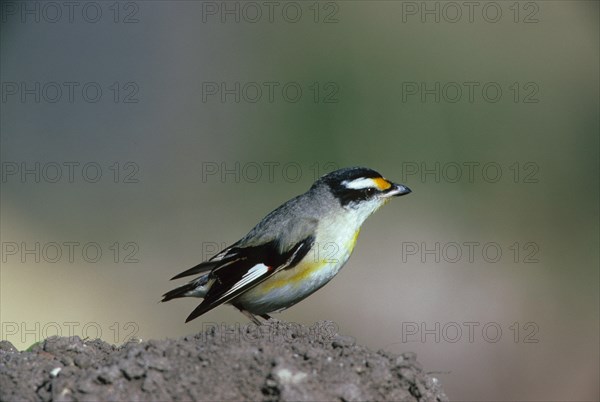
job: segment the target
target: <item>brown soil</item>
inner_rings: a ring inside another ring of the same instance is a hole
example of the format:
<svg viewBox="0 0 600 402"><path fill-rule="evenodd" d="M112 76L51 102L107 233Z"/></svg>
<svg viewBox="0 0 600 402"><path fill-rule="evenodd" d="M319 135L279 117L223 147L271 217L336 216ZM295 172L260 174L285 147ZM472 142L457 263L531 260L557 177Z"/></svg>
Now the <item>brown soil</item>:
<svg viewBox="0 0 600 402"><path fill-rule="evenodd" d="M85 400L90 401L243 400L338 400L447 401L437 380L422 370L413 353L397 355L383 351L376 352L355 344L352 338L339 335L332 322L319 322L310 327L273 320L261 326L215 327L206 332L177 339L152 340L127 344L117 347L99 340L82 340L78 338L50 338L21 353L6 341L0 341L0 400L61 401Z"/></svg>

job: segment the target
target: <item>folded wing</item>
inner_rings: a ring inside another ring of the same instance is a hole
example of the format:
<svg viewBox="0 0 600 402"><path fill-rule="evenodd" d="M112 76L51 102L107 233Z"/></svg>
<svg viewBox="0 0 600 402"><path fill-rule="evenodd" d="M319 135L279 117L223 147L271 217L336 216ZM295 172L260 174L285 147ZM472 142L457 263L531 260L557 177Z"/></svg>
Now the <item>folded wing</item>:
<svg viewBox="0 0 600 402"><path fill-rule="evenodd" d="M245 248L237 250L240 259L235 263L218 267L210 273L209 278L215 280L204 298L203 302L190 314L186 320L188 322L223 303L227 303L249 289L259 284L280 270L295 266L310 250L314 242L314 236L309 236L296 244L286 252L282 254L278 252L278 245L274 242L259 246Z"/></svg>

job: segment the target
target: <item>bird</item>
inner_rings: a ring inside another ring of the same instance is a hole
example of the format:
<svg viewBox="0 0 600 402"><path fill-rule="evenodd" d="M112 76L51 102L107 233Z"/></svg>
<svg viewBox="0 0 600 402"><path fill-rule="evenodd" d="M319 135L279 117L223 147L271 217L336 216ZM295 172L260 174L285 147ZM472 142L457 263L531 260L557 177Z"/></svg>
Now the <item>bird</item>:
<svg viewBox="0 0 600 402"><path fill-rule="evenodd" d="M162 295L162 302L183 297L196 297L204 299L187 318L186 323L223 304L231 304L258 326L262 323L257 317L267 320L272 319L269 314L282 311L304 299L328 283L340 270L348 260L354 248L362 225L368 217L392 198L409 194L411 190L407 186L389 181L376 171L365 167L349 167L333 171L317 179L308 191L287 201L266 216L242 238L213 257L175 276L171 280L197 275L195 279Z"/></svg>

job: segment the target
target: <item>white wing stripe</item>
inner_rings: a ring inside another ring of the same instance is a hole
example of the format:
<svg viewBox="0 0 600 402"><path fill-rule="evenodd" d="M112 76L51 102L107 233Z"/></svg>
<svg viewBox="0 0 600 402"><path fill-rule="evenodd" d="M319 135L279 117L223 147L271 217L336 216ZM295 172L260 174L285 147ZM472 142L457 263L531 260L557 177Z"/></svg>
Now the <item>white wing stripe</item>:
<svg viewBox="0 0 600 402"><path fill-rule="evenodd" d="M236 283L226 292L220 296L218 300L225 298L232 293L233 293L238 289L253 281L257 279L269 271L269 267L261 263L256 265L249 269L247 273L243 275L242 279Z"/></svg>

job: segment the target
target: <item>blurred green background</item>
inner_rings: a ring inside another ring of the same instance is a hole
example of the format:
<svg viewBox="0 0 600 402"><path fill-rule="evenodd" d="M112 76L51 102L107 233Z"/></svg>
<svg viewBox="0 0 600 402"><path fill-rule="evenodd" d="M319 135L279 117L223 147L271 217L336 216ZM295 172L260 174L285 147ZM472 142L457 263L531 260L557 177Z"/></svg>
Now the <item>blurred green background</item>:
<svg viewBox="0 0 600 402"><path fill-rule="evenodd" d="M390 179L408 185L414 192L387 205L365 224L353 256L339 276L321 291L276 317L308 324L328 318L363 345L399 352L415 351L427 371L435 371L452 400L598 400L599 356L599 7L595 1L482 2L416 2L368 1L263 3L179 1L101 2L78 3L3 2L1 20L1 220L2 256L0 308L3 337L22 349L48 335L73 333L121 343L133 336L144 339L175 337L199 331L208 323L247 322L236 310L225 305L186 325L183 321L199 300L187 299L159 305L160 295L177 284L167 280L241 237L270 210L309 187L316 177L337 167L360 165L374 168Z"/></svg>

